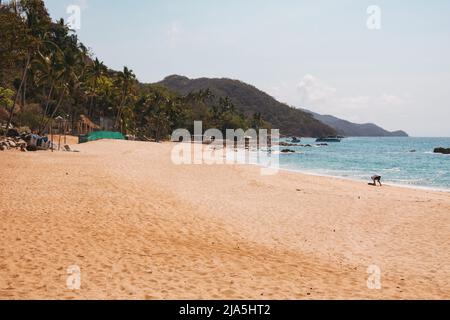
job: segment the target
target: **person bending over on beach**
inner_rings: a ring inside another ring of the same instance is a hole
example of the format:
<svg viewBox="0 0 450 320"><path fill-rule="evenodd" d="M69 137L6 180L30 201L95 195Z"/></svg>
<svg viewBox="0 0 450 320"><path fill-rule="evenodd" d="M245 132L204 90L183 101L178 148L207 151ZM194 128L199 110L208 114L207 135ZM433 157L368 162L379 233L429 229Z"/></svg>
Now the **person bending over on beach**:
<svg viewBox="0 0 450 320"><path fill-rule="evenodd" d="M373 180L373 184L371 185L376 186L377 181L381 187L382 185L381 180L381 176L377 175L375 175L370 178Z"/></svg>

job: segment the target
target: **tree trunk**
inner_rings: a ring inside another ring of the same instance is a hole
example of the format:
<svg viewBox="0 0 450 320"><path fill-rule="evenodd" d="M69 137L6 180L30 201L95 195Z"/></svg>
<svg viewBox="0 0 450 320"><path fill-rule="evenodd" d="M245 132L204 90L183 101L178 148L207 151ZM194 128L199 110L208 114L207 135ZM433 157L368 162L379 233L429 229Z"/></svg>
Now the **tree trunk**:
<svg viewBox="0 0 450 320"><path fill-rule="evenodd" d="M122 106L119 106L116 117L114 127L116 130L118 127L121 116L122 110Z"/></svg>
<svg viewBox="0 0 450 320"><path fill-rule="evenodd" d="M89 118L92 118L93 112L93 107L95 99L95 94L96 88L97 86L95 82L93 88L93 93L91 98L90 105L88 113Z"/></svg>
<svg viewBox="0 0 450 320"><path fill-rule="evenodd" d="M54 86L55 85L52 85L46 99L46 104L45 109L42 115L41 124L43 124L45 120L45 117L47 114L50 103L50 100L53 92Z"/></svg>
<svg viewBox="0 0 450 320"><path fill-rule="evenodd" d="M28 76L26 74L22 92L22 106L25 107L26 101L26 96L27 84L27 80Z"/></svg>
<svg viewBox="0 0 450 320"><path fill-rule="evenodd" d="M157 122L155 136L155 141L159 143L160 141L160 122L158 118Z"/></svg>
<svg viewBox="0 0 450 320"><path fill-rule="evenodd" d="M90 100L90 104L88 112L88 117L91 118L92 118L93 108L94 100L94 96L92 96Z"/></svg>
<svg viewBox="0 0 450 320"><path fill-rule="evenodd" d="M61 105L65 94L64 91L63 91L58 101L57 105L52 113L50 118L46 121L43 127L40 131L39 133L40 135L44 132L48 125L51 119L53 119L53 118L60 107Z"/></svg>
<svg viewBox="0 0 450 320"><path fill-rule="evenodd" d="M20 93L24 84L28 70L31 59L31 54L29 51L27 57L21 80L21 82L18 89L17 90L14 101L9 113L9 116L6 128L5 135L6 135L10 125L11 125L14 113L15 108L17 104L18 100L20 96Z"/></svg>
<svg viewBox="0 0 450 320"><path fill-rule="evenodd" d="M114 126L116 130L118 128L118 124L120 119L123 106L125 102L126 97L126 93L128 89L127 86L126 86L122 92L122 96L120 104L118 110Z"/></svg>

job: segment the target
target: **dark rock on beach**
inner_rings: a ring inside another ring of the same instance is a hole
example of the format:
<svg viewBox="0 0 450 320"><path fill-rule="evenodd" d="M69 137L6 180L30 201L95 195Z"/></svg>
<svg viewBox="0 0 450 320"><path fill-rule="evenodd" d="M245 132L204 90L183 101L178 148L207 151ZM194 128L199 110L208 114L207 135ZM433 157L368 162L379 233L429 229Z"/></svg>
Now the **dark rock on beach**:
<svg viewBox="0 0 450 320"><path fill-rule="evenodd" d="M447 155L450 154L450 148L445 148L439 147L441 148L436 148L434 149L434 153L447 154Z"/></svg>
<svg viewBox="0 0 450 320"><path fill-rule="evenodd" d="M32 145L28 145L26 148L27 151L36 152L38 150L37 147L38 146Z"/></svg>
<svg viewBox="0 0 450 320"><path fill-rule="evenodd" d="M280 142L279 145L283 147L296 147L301 145L290 143L284 142Z"/></svg>
<svg viewBox="0 0 450 320"><path fill-rule="evenodd" d="M10 129L9 128L6 134L6 137L11 138L15 138L20 136L20 134L18 130L19 129L13 128Z"/></svg>
<svg viewBox="0 0 450 320"><path fill-rule="evenodd" d="M24 134L23 134L19 136L15 136L14 132L10 128L11 135L14 135L14 137L0 137L0 151L14 150L27 151L37 151L37 148L38 149L36 145L31 145L26 141L28 137Z"/></svg>

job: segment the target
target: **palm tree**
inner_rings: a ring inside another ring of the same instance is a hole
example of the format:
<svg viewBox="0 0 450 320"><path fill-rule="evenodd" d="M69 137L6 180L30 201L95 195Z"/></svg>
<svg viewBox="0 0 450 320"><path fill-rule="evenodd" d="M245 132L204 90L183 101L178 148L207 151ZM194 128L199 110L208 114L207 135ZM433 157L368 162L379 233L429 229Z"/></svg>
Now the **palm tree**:
<svg viewBox="0 0 450 320"><path fill-rule="evenodd" d="M98 83L101 78L107 71L107 69L103 62L96 58L91 65L87 67L87 81L89 88L90 101L88 115L91 118L93 114L94 101L98 94L97 91Z"/></svg>
<svg viewBox="0 0 450 320"><path fill-rule="evenodd" d="M25 96L24 87L33 58L37 51L41 43L41 41L45 36L46 31L51 23L51 19L42 1L22 0L18 6L16 1L13 1L12 7L16 16L21 19L23 24L19 24L25 27L25 29L17 32L21 33L19 38L23 43L23 47L20 51L18 56L23 55L23 68L21 74L20 82L17 88L13 104L10 110L7 124L7 128L10 126L18 100L21 95Z"/></svg>
<svg viewBox="0 0 450 320"><path fill-rule="evenodd" d="M117 82L120 92L120 102L117 111L115 123L115 128L117 129L119 128L119 124L122 114L123 109L128 99L132 97L132 89L133 84L136 79L135 75L131 69L129 69L125 66L122 72L118 72Z"/></svg>
<svg viewBox="0 0 450 320"><path fill-rule="evenodd" d="M159 142L161 139L163 134L165 134L170 127L172 123L170 113L174 103L170 99L159 92L156 93L149 102L150 103L148 111L148 115L146 116L146 120L149 126L153 132L156 141Z"/></svg>
<svg viewBox="0 0 450 320"><path fill-rule="evenodd" d="M44 119L48 112L50 105L51 100L53 96L57 83L60 79L64 71L63 56L64 54L59 47L56 46L56 44L52 43L54 46L54 50L50 50L47 48L46 53L41 52L41 50L38 51L38 56L33 62L33 67L35 71L35 81L36 85L43 88L44 94L47 88L48 91L45 95L45 99L44 103L45 107L43 110L42 119L41 123L44 123Z"/></svg>
<svg viewBox="0 0 450 320"><path fill-rule="evenodd" d="M10 108L9 115L6 128L8 129L12 121L14 113L14 111L18 102L19 97L25 82L30 65L31 59L31 55L30 51L28 51L24 65L21 78L19 87L17 88L15 98L14 98L12 107Z"/></svg>
<svg viewBox="0 0 450 320"><path fill-rule="evenodd" d="M17 45L15 52L16 56L22 59L23 68L21 72L20 82L16 90L15 96L13 100L13 104L9 110L9 115L6 128L8 129L12 122L13 117L15 109L18 103L19 98L21 94L31 63L34 44L34 39L29 35L29 30L22 20L21 23L13 23L14 29L13 33L20 33L19 42ZM14 6L15 14L17 19L21 20L17 13L17 8L14 2ZM20 26L19 30L15 30L17 26Z"/></svg>
<svg viewBox="0 0 450 320"><path fill-rule="evenodd" d="M77 91L80 87L81 84L78 67L79 67L80 61L83 58L75 43L66 47L62 57L62 61L54 68L61 68L59 75L55 84L57 91L59 91L59 97L56 105L51 114L50 118L46 120L41 128L41 131L44 131L47 127L50 120L53 119L56 114L59 110L66 96Z"/></svg>
<svg viewBox="0 0 450 320"><path fill-rule="evenodd" d="M253 116L253 122L252 124L253 128L257 130L258 131L262 126L263 128L263 120L262 116L260 112L256 112Z"/></svg>

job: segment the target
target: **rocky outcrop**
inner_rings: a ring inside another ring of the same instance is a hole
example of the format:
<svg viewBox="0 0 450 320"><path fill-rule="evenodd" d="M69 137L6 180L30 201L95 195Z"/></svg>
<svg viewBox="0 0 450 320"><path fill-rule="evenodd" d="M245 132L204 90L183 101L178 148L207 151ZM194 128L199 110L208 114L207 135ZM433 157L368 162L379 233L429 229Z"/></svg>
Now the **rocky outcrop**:
<svg viewBox="0 0 450 320"><path fill-rule="evenodd" d="M20 128L12 128L7 131L5 136L0 136L0 151L15 150L19 150L23 152L29 151L46 150L50 149L52 145L51 141L46 137L41 137L35 134L31 134L29 128L25 127Z"/></svg>
<svg viewBox="0 0 450 320"><path fill-rule="evenodd" d="M34 134L29 133L25 130L19 129L10 130L8 132L11 137L5 136L0 136L0 152L9 150L13 151L15 150L24 152L31 151L42 151L55 150L67 152L80 152L76 150L72 150L69 145L63 145L59 146L54 144L47 136L41 136Z"/></svg>
<svg viewBox="0 0 450 320"><path fill-rule="evenodd" d="M25 152L26 150L27 152L27 142L22 139L18 137L14 138L10 137L5 137L7 138L0 138L0 151L4 151L12 149L20 150Z"/></svg>
<svg viewBox="0 0 450 320"><path fill-rule="evenodd" d="M286 147L297 147L301 145L298 144L283 142L279 142L279 146Z"/></svg>
<svg viewBox="0 0 450 320"><path fill-rule="evenodd" d="M437 153L450 155L450 148L445 148L439 147L441 148L436 148L434 149L434 153Z"/></svg>

